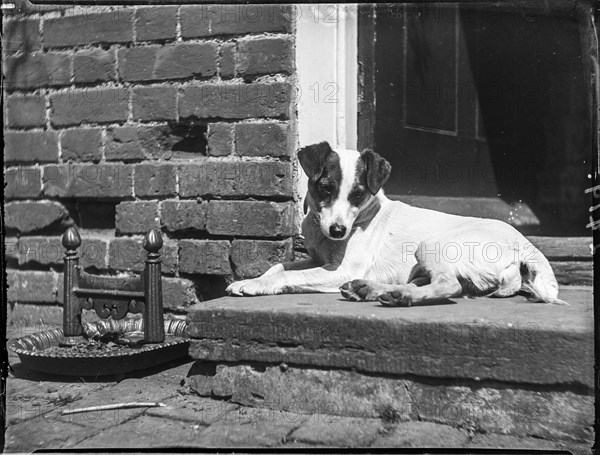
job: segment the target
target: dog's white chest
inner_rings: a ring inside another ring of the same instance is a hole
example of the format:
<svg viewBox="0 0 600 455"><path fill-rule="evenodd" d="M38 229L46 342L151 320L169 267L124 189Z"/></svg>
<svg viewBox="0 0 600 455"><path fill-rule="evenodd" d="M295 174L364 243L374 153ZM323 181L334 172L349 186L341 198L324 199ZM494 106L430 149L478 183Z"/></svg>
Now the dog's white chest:
<svg viewBox="0 0 600 455"><path fill-rule="evenodd" d="M412 239L403 239L402 232L387 220L376 217L366 228L360 227L355 228L349 238L344 241L336 241L329 239L323 235L317 223L315 216L309 213L303 224L303 231L305 238L305 246L312 258L319 264L333 264L350 271L358 278L372 279L383 283L396 284L406 283L412 269L416 263Z"/></svg>

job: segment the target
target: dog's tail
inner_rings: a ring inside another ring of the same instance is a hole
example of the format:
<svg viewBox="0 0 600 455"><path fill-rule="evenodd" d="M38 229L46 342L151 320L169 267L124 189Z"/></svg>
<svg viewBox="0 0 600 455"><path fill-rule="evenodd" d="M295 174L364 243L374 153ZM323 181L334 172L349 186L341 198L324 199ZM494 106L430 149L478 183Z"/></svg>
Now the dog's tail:
<svg viewBox="0 0 600 455"><path fill-rule="evenodd" d="M558 284L553 271L546 257L534 246L528 241L523 247L519 249L519 254L521 266L522 283L521 290L529 294L532 301L568 305L568 303L558 298Z"/></svg>

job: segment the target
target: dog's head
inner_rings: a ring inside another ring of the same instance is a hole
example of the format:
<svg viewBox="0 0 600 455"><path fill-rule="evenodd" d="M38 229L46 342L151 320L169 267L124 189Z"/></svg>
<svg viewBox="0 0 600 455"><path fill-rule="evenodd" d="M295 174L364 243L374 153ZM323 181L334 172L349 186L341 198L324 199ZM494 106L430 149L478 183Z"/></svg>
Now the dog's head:
<svg viewBox="0 0 600 455"><path fill-rule="evenodd" d="M390 175L391 166L386 160L376 153L370 150L366 150L362 153L352 150L333 150L327 142L323 142L301 148L298 152L298 159L309 179L306 203L319 215L321 229L325 236L334 240L343 240L347 238L358 215L367 204L381 189Z"/></svg>

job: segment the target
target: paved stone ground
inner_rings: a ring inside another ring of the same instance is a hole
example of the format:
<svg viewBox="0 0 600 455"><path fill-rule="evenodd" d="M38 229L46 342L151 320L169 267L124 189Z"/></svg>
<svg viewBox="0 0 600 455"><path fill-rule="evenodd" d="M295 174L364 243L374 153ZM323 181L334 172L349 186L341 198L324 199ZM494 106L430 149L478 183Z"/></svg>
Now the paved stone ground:
<svg viewBox="0 0 600 455"><path fill-rule="evenodd" d="M226 401L200 397L192 393L187 378L192 363L188 358L178 363L132 374L92 381L39 374L23 369L15 355L10 355L11 370L7 379L7 395L5 452L29 452L37 449L146 448L260 447L269 448L358 447L488 447L555 449L567 449L578 455L589 454L591 449L585 445L546 441L535 438L520 439L496 434L474 434L468 430L430 422L395 422L390 419L349 417L320 414L309 415L247 407ZM160 401L165 407L91 412L62 416L62 410L132 401Z"/></svg>

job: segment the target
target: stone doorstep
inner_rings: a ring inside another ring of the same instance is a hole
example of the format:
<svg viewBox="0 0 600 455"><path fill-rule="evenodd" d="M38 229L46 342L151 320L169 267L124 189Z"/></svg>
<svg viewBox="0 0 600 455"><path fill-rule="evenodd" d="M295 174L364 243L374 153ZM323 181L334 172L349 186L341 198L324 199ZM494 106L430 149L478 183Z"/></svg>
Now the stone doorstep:
<svg viewBox="0 0 600 455"><path fill-rule="evenodd" d="M570 306L531 303L521 296L504 299L493 298L455 299L443 304L402 308L383 307L377 302L352 302L342 299L339 294L304 294L252 297L248 298L226 297L193 305L188 314L188 332L191 338L190 355L195 359L217 362L285 364L299 366L349 370L386 375L412 375L431 378L459 378L534 385L563 386L578 393L589 394L593 386L593 298L592 287L562 287L560 295Z"/></svg>

